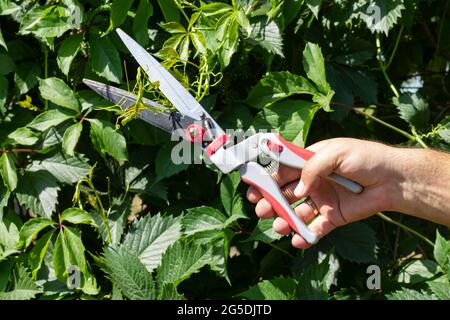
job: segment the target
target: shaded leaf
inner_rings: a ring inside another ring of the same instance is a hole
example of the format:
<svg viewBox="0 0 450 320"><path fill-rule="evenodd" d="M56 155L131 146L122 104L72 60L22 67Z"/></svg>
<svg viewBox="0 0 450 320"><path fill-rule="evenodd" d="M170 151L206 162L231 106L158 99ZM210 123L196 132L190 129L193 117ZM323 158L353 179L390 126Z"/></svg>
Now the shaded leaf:
<svg viewBox="0 0 450 320"><path fill-rule="evenodd" d="M64 40L58 50L57 55L57 59L56 59L58 66L64 75L68 75L70 70L71 64L81 48L81 46L83 39L83 34L74 34Z"/></svg>
<svg viewBox="0 0 450 320"><path fill-rule="evenodd" d="M33 248L30 252L28 258L29 264L31 268L32 274L32 278L36 280L37 273L40 269L42 265L45 255L50 244L52 239L53 234L55 233L55 228L46 233L41 237L37 240Z"/></svg>
<svg viewBox="0 0 450 320"><path fill-rule="evenodd" d="M0 292L0 300L29 300L35 298L36 294L41 292L30 276L29 272L26 267L22 264L16 264L13 270L13 280L12 289L7 292Z"/></svg>
<svg viewBox="0 0 450 320"><path fill-rule="evenodd" d="M34 87L35 87L38 82L38 77L41 70L39 64L32 62L25 62L20 64L16 68L16 72L14 76L14 82L19 90L19 94L25 94Z"/></svg>
<svg viewBox="0 0 450 320"><path fill-rule="evenodd" d="M155 163L155 171L158 180L162 180L162 179L170 177L182 171L186 170L189 166L189 164L182 163L180 164L174 164L172 160L172 152L173 144L164 144L159 150L156 156Z"/></svg>
<svg viewBox="0 0 450 320"><path fill-rule="evenodd" d="M270 53L278 55L281 57L284 57L283 50L283 39L281 35L280 30L278 26L275 21L271 20L269 22L266 18L262 18L257 21L251 24L251 32L249 36L251 42L262 47Z"/></svg>
<svg viewBox="0 0 450 320"><path fill-rule="evenodd" d="M445 238L441 236L438 230L436 230L436 239L434 249L434 257L439 265L446 271L450 271L450 241L446 240Z"/></svg>
<svg viewBox="0 0 450 320"><path fill-rule="evenodd" d="M260 219L259 218L258 223L248 238L245 240L246 242L251 241L262 241L268 243L281 239L282 235L279 235L281 234L275 232L272 227L274 219L275 218L270 218L268 219Z"/></svg>
<svg viewBox="0 0 450 320"><path fill-rule="evenodd" d="M122 71L121 62L119 54L117 50L112 43L106 36L102 38L97 38L91 39L90 44L91 44L90 51L90 63L93 70L96 74L110 81L117 83L121 83L122 75Z"/></svg>
<svg viewBox="0 0 450 320"><path fill-rule="evenodd" d="M294 299L295 295L295 291L297 286L296 280L292 278L286 278L281 277L273 279L262 281L253 286L246 291L239 294L241 296L247 299L252 300L289 300Z"/></svg>
<svg viewBox="0 0 450 320"><path fill-rule="evenodd" d="M422 290L417 290L405 288L402 289L386 295L387 299L390 300L436 300L436 298Z"/></svg>
<svg viewBox="0 0 450 320"><path fill-rule="evenodd" d="M148 26L148 22L149 18L153 15L153 7L152 3L148 0L140 0L139 5L137 9L135 17L133 20L133 32L135 36L135 39L140 45L145 47L149 43Z"/></svg>
<svg viewBox="0 0 450 320"><path fill-rule="evenodd" d="M430 113L427 102L417 94L405 94L398 97L394 97L393 102L396 106L399 112L401 118L406 121L411 125L419 129L425 129L429 122L430 117Z"/></svg>

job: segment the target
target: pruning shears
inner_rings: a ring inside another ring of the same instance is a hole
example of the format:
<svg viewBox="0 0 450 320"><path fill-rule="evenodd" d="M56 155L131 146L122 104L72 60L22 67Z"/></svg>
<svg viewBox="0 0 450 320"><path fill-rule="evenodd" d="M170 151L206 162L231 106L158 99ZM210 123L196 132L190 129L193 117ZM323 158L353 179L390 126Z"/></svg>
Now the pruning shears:
<svg viewBox="0 0 450 320"><path fill-rule="evenodd" d="M194 144L199 144L204 153L219 170L225 174L238 169L244 182L257 188L269 202L277 214L288 222L291 228L311 244L318 242L318 236L308 228L302 220L296 215L273 177L273 164L280 164L294 168L302 169L308 159L312 157L314 153L284 140L278 133L257 133L234 145L234 139L227 134L178 80L168 71L150 54L122 30L117 28L118 35L140 66L147 74L151 82L158 82L160 91L171 103L177 109L176 111L145 98L140 101L146 105L159 108L159 113L145 109L137 116L142 120L170 133L178 132L178 135ZM84 79L84 83L103 97L115 104L119 104L125 110L137 102L138 97L130 92L92 80ZM334 173L327 178L357 194L362 191L362 186ZM261 155L271 160L271 165L264 166L257 162Z"/></svg>

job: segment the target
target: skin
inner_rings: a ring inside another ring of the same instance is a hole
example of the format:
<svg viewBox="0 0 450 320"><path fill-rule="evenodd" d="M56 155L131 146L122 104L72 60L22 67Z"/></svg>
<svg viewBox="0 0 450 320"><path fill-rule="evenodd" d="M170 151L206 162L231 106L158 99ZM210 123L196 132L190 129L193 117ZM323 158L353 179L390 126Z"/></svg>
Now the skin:
<svg viewBox="0 0 450 320"><path fill-rule="evenodd" d="M282 166L274 176L290 204L309 195L316 205L320 213L314 220L314 212L306 203L302 203L293 210L321 238L336 228L352 222L367 218L381 211L395 211L450 226L450 154L431 150L392 147L380 143L347 138L337 138L319 142L306 148L316 153L307 162L302 171ZM254 187L249 187L247 194L248 201L256 204L255 210L258 217L266 219L275 215L271 206ZM363 193L355 194L324 178L333 172L364 185ZM273 223L274 231L286 235L292 232L287 222L278 216ZM305 249L311 246L300 235L296 234L292 236L292 246Z"/></svg>

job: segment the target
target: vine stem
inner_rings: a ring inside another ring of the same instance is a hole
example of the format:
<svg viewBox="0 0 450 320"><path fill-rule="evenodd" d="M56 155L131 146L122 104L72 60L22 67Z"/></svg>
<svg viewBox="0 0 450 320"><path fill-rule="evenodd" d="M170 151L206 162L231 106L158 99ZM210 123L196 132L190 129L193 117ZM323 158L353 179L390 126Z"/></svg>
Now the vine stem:
<svg viewBox="0 0 450 320"><path fill-rule="evenodd" d="M377 215L384 220L399 227L412 234L413 234L419 238L424 241L432 247L434 247L434 243L426 237L413 229L397 221L392 219L384 214L380 212L378 212Z"/></svg>
<svg viewBox="0 0 450 320"><path fill-rule="evenodd" d="M0 149L0 153L31 153L36 152L39 150L31 149L13 149L9 150L3 149L1 151Z"/></svg>
<svg viewBox="0 0 450 320"><path fill-rule="evenodd" d="M381 47L380 38L378 32L376 35L376 39L377 55L380 68L381 71L386 81L396 97L399 97L400 95L398 91L390 79L386 71L386 66L383 62L383 55Z"/></svg>
<svg viewBox="0 0 450 320"><path fill-rule="evenodd" d="M44 45L43 44L44 58L44 76L47 80L48 76L48 50L46 46ZM49 100L45 99L44 104L46 110L48 107L48 101Z"/></svg>
<svg viewBox="0 0 450 320"><path fill-rule="evenodd" d="M415 139L423 148L428 149L429 149L428 145L425 143L417 132L414 126L411 126L411 131L414 135Z"/></svg>
<svg viewBox="0 0 450 320"><path fill-rule="evenodd" d="M402 25L398 35L396 39L395 45L387 64L385 65L385 69L387 70L391 64L398 48L399 43L402 35L403 34L404 26Z"/></svg>

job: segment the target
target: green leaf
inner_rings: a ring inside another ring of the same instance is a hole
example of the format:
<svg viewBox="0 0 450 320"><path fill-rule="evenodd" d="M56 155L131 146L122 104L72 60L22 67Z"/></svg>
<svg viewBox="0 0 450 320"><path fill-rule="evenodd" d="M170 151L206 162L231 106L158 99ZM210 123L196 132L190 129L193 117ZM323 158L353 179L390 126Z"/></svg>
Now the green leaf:
<svg viewBox="0 0 450 320"><path fill-rule="evenodd" d="M16 225L12 219L7 218L12 215L8 214L0 220L0 261L4 260L9 256L18 252L17 247L20 238L18 226Z"/></svg>
<svg viewBox="0 0 450 320"><path fill-rule="evenodd" d="M306 3L308 7L314 15L317 20L320 8L322 1L323 0L306 0Z"/></svg>
<svg viewBox="0 0 450 320"><path fill-rule="evenodd" d="M54 127L74 117L73 115L66 112L67 111L53 109L55 110L44 111L46 112L41 113L28 124L27 127L33 129L40 131L45 131L52 127Z"/></svg>
<svg viewBox="0 0 450 320"><path fill-rule="evenodd" d="M335 229L327 238L333 246L334 245L338 254L347 260L359 263L368 263L376 260L377 247L376 246L377 239L375 233L371 227L364 223L357 222Z"/></svg>
<svg viewBox="0 0 450 320"><path fill-rule="evenodd" d="M169 33L174 34L185 34L187 31L181 24L176 22L170 21L171 22L161 23L159 24L163 30Z"/></svg>
<svg viewBox="0 0 450 320"><path fill-rule="evenodd" d="M286 278L281 277L273 279L262 281L253 286L246 291L239 294L239 295L247 299L252 300L290 300L294 299L295 295L295 291L297 286L296 280L292 278Z"/></svg>
<svg viewBox="0 0 450 320"><path fill-rule="evenodd" d="M55 224L52 220L45 218L32 218L25 223L21 228L19 233L20 239L18 246L20 247L27 248L40 231Z"/></svg>
<svg viewBox="0 0 450 320"><path fill-rule="evenodd" d="M403 289L396 291L386 295L386 296L388 300L436 300L436 298L432 295L428 294L424 291L420 290L417 291L412 289L404 288Z"/></svg>
<svg viewBox="0 0 450 320"><path fill-rule="evenodd" d="M195 244L194 242L183 239L172 244L162 256L161 264L157 270L157 281L161 284L171 283L176 286L181 282L189 277L194 273L199 272L201 268L207 264L210 256L210 252L206 246Z"/></svg>
<svg viewBox="0 0 450 320"><path fill-rule="evenodd" d="M6 101L8 94L8 81L6 77L0 75L0 114L4 113L6 111L4 107L5 107Z"/></svg>
<svg viewBox="0 0 450 320"><path fill-rule="evenodd" d="M404 0L373 0L365 2L360 2L360 7L359 14L360 18L364 20L367 26L371 31L373 33L377 32L378 33L384 32L387 35L392 28L396 25L399 19L402 15L402 10L405 9Z"/></svg>
<svg viewBox="0 0 450 320"><path fill-rule="evenodd" d="M314 82L320 92L327 95L331 89L328 83L326 78L325 65L324 59L320 47L316 44L307 42L306 46L303 52L303 66L307 75L310 80Z"/></svg>
<svg viewBox="0 0 450 320"><path fill-rule="evenodd" d="M437 273L438 269L437 265L434 261L430 260L416 260L408 264L404 269L400 271L397 277L397 281L402 283L415 284L420 283L426 281L431 278Z"/></svg>
<svg viewBox="0 0 450 320"><path fill-rule="evenodd" d="M128 155L126 141L121 133L113 129L111 123L104 120L94 119L89 119L91 126L90 134L92 142L96 150L105 158L105 154L109 154L117 160L120 161L124 161L128 160Z"/></svg>
<svg viewBox="0 0 450 320"><path fill-rule="evenodd" d="M196 48L198 52L202 54L206 54L207 51L206 46L206 41L204 36L203 33L199 32L192 32L194 33L190 33L190 38L195 48Z"/></svg>
<svg viewBox="0 0 450 320"><path fill-rule="evenodd" d="M162 179L170 177L180 172L185 170L189 167L189 163L174 164L172 160L172 154L173 144L164 144L159 150L156 156L155 163L155 172L158 180L162 180Z"/></svg>
<svg viewBox="0 0 450 320"><path fill-rule="evenodd" d="M72 62L78 53L80 51L83 39L83 34L74 34L64 40L58 50L57 55L57 59L56 59L58 66L64 75L68 76Z"/></svg>
<svg viewBox="0 0 450 320"><path fill-rule="evenodd" d="M132 300L150 300L155 298L155 285L152 276L141 262L136 253L129 250L128 248L122 246L118 248L109 247L104 250L104 261L105 261L103 269L114 284L119 287L122 293Z"/></svg>
<svg viewBox="0 0 450 320"><path fill-rule="evenodd" d="M177 289L176 288L173 284L164 284L157 298L159 300L185 300L185 299L184 295L178 293Z"/></svg>
<svg viewBox="0 0 450 320"><path fill-rule="evenodd" d="M8 51L8 49L2 34L1 29L0 32L0 44L4 49Z"/></svg>
<svg viewBox="0 0 450 320"><path fill-rule="evenodd" d="M168 22L174 21L175 22L180 22L180 13L178 8L174 0L158 0L159 5L163 14L165 21Z"/></svg>
<svg viewBox="0 0 450 320"><path fill-rule="evenodd" d="M437 132L440 137L447 143L450 144L450 116L447 116L441 121L440 126L441 126L439 130ZM1 81L0 83L1 85Z"/></svg>
<svg viewBox="0 0 450 320"><path fill-rule="evenodd" d="M406 121L411 125L419 129L425 129L428 125L430 118L430 113L429 109L428 104L424 99L417 94L405 94L398 97L394 97L393 102L396 106L399 112L401 118Z"/></svg>
<svg viewBox="0 0 450 320"><path fill-rule="evenodd" d="M12 289L7 292L0 292L0 300L29 300L35 298L36 294L41 292L30 276L29 272L23 264L16 264L13 270L13 278Z"/></svg>
<svg viewBox="0 0 450 320"><path fill-rule="evenodd" d="M87 159L80 155L75 157L64 157L61 153L57 153L50 157L39 160L34 160L27 168L28 172L48 171L52 175L53 175L58 182L68 184L72 184L77 182L87 176L89 173L90 166L87 162Z"/></svg>
<svg viewBox="0 0 450 320"><path fill-rule="evenodd" d="M63 211L60 217L60 221L61 223L65 221L66 221L73 224L88 224L93 226L97 226L91 214L79 208L70 208Z"/></svg>
<svg viewBox="0 0 450 320"><path fill-rule="evenodd" d="M267 219L259 219L257 224L255 228L250 235L245 241L245 242L254 241L262 241L268 243L281 239L282 235L279 234L274 231L272 227L274 219L275 218L269 218Z"/></svg>
<svg viewBox="0 0 450 320"><path fill-rule="evenodd" d="M14 81L16 85L19 90L19 94L25 94L34 87L35 87L38 82L38 76L40 75L41 69L39 64L32 62L25 62L20 64L16 68L16 72L14 76Z"/></svg>
<svg viewBox="0 0 450 320"><path fill-rule="evenodd" d="M263 77L257 85L252 88L247 98L247 103L252 106L259 109L267 107L276 102L296 94L307 94L314 95L318 94L317 89L305 78L291 73L287 71L283 71L281 72L272 72Z"/></svg>
<svg viewBox="0 0 450 320"><path fill-rule="evenodd" d="M183 227L183 233L186 235L191 235L200 232L210 230L222 230L225 226L225 222L227 217L221 212L214 208L203 206L200 207L188 209L186 214L183 217L181 223Z"/></svg>
<svg viewBox="0 0 450 320"><path fill-rule="evenodd" d="M78 113L80 111L80 107L78 101L75 96L72 90L65 84L63 80L55 77L44 79L39 79L39 88L41 95L44 99L48 100L59 106L69 109Z"/></svg>
<svg viewBox="0 0 450 320"><path fill-rule="evenodd" d="M17 179L16 167L14 162L13 155L9 153L3 153L3 154L0 158L0 176L1 176L6 187L7 187L9 191L12 191L16 189L17 185L18 177Z"/></svg>
<svg viewBox="0 0 450 320"><path fill-rule="evenodd" d="M330 270L330 257L329 255L319 264L311 264L301 276L299 280L298 293L298 298L308 300L328 300L328 285L327 281Z"/></svg>
<svg viewBox="0 0 450 320"><path fill-rule="evenodd" d="M95 38L91 39L90 44L91 44L90 51L90 63L93 70L96 74L110 81L117 83L121 83L122 76L122 70L121 61L119 53L112 43L106 36L102 38Z"/></svg>
<svg viewBox="0 0 450 320"><path fill-rule="evenodd" d="M300 146L304 146L306 141L313 118L317 110L314 103L301 100L287 100L285 101L277 102L259 112L254 119L253 125L256 130L260 130L264 129L269 130L275 129L286 139Z"/></svg>
<svg viewBox="0 0 450 320"><path fill-rule="evenodd" d="M450 299L450 285L447 279L443 282L433 281L428 283L431 289L435 296L442 300L449 301Z"/></svg>
<svg viewBox="0 0 450 320"><path fill-rule="evenodd" d="M220 186L220 190L221 200L226 213L230 216L233 211L233 204L238 186L241 180L239 172L232 172L229 174L224 176Z"/></svg>
<svg viewBox="0 0 450 320"><path fill-rule="evenodd" d="M73 267L77 267L83 274L87 274L86 260L84 255L85 249L79 233L70 227L65 226L59 233L54 246L53 253L53 263L57 278L64 283L67 281L69 268Z"/></svg>
<svg viewBox="0 0 450 320"><path fill-rule="evenodd" d="M15 70L15 64L11 58L8 55L4 54L0 54L0 75L6 75L11 72Z"/></svg>
<svg viewBox="0 0 450 320"><path fill-rule="evenodd" d="M437 262L442 268L448 272L450 271L450 241L446 240L445 238L441 236L438 230L436 230L436 239L434 247L434 257Z"/></svg>
<svg viewBox="0 0 450 320"><path fill-rule="evenodd" d="M77 144L79 140L83 127L82 122L80 121L70 126L64 133L62 144L63 149L66 154L70 156L74 156L74 151Z"/></svg>
<svg viewBox="0 0 450 320"><path fill-rule="evenodd" d="M59 188L54 177L49 173L45 171L39 171L35 172L27 172L20 178L16 193L19 203L29 209L34 213L45 217L50 218L56 207Z"/></svg>
<svg viewBox="0 0 450 320"><path fill-rule="evenodd" d="M28 258L29 264L32 271L32 275L33 279L36 279L37 273L40 269L46 253L49 246L51 242L53 234L55 233L55 228L46 233L41 237L37 240L33 248L30 252Z"/></svg>
<svg viewBox="0 0 450 320"><path fill-rule="evenodd" d="M181 218L175 218L171 216L165 216L158 214L154 216L148 215L134 222L124 240L123 245L132 251L136 252L142 262L150 272L160 264L162 255L171 244L178 240L181 236Z"/></svg>
<svg viewBox="0 0 450 320"><path fill-rule="evenodd" d="M270 53L275 54L281 57L284 57L283 50L283 38L281 34L280 30L276 22L272 20L268 21L267 18L262 18L257 21L251 24L251 32L249 38L253 44L258 45Z"/></svg>
<svg viewBox="0 0 450 320"><path fill-rule="evenodd" d="M114 29L118 27L124 23L126 19L131 6L133 2L133 0L114 0L111 6L110 17L110 24L107 32L109 32Z"/></svg>
<svg viewBox="0 0 450 320"><path fill-rule="evenodd" d="M137 9L135 17L133 20L133 32L135 36L135 40L142 46L144 47L148 45L149 41L148 26L148 22L149 18L153 15L153 7L152 3L148 0L140 0L139 5Z"/></svg>
<svg viewBox="0 0 450 320"><path fill-rule="evenodd" d="M131 199L127 198L123 201L117 202L110 208L109 213L107 218L110 231L111 235L111 240L112 244L116 244L120 242L122 236L126 225L127 217L129 216ZM107 230L105 225L99 212L94 212L93 217L98 227L99 232L104 242L108 242L109 240Z"/></svg>
<svg viewBox="0 0 450 320"><path fill-rule="evenodd" d="M25 127L23 127L17 129L8 135L8 138L12 139L16 144L25 145L27 146L34 145L39 139L37 134L31 130Z"/></svg>

